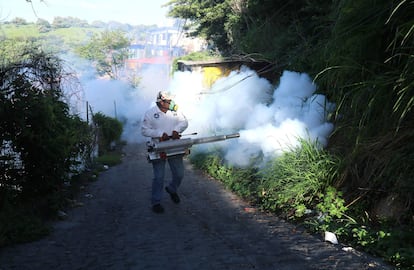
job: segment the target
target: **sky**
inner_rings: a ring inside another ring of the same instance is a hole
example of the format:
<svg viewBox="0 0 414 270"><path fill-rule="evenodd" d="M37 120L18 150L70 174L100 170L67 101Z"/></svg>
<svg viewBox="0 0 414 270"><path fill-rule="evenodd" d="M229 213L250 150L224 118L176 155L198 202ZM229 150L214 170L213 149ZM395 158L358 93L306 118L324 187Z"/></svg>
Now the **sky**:
<svg viewBox="0 0 414 270"><path fill-rule="evenodd" d="M26 19L29 22L35 22L39 18L45 19L52 23L54 17L75 17L83 20L87 20L89 24L95 20L104 22L115 21L122 23L127 23L133 25L151 25L155 24L159 26L163 26L167 24L168 20L165 15L168 9L160 7L169 0L32 0L32 5L24 0L0 0L0 21L8 21L18 17Z"/></svg>

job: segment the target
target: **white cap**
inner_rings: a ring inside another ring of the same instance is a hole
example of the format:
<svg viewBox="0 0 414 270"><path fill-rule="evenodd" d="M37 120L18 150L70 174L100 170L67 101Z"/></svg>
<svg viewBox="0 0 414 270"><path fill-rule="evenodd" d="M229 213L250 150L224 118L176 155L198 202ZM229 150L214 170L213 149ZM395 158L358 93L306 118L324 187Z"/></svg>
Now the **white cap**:
<svg viewBox="0 0 414 270"><path fill-rule="evenodd" d="M157 102L163 101L166 100L171 100L173 99L173 95L169 92L165 91L159 91L158 95L157 96Z"/></svg>

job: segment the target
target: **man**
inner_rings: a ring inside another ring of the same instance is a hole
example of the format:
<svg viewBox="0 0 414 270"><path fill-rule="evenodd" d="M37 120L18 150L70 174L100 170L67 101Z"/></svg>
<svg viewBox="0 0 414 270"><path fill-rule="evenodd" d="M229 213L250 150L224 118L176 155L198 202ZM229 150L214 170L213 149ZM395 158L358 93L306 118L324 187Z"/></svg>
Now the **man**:
<svg viewBox="0 0 414 270"><path fill-rule="evenodd" d="M148 110L144 116L141 128L142 136L150 137L154 140L162 141L171 140L169 139L176 140L180 139L181 134L188 126L188 122L185 116L181 113L177 111L177 105L173 102L170 92L160 91L157 96L156 105ZM170 196L173 202L178 204L180 201L177 191L182 181L184 174L183 155L176 155L164 159L154 160L152 162L154 179L153 177L151 197L152 209L155 213L163 213L164 209L161 203L163 193L165 170L166 161L168 162L172 175L172 180L165 188L166 191Z"/></svg>

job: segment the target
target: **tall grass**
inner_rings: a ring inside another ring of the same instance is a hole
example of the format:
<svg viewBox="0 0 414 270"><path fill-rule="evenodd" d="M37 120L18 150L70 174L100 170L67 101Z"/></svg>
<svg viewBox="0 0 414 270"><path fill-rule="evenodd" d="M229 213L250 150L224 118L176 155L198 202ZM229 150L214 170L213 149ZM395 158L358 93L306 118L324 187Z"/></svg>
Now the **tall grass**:
<svg viewBox="0 0 414 270"><path fill-rule="evenodd" d="M237 168L225 164L220 156L219 152L207 154L198 154L190 157L191 160L195 167L203 170L213 177L220 180L229 188L245 198L259 204L262 209L273 212L284 213L289 218L294 218L305 207L310 209L315 207L319 202L321 195L325 193L328 188L335 184L334 181L338 175L338 170L340 166L340 159L336 156L330 154L313 143L305 140L301 140L301 145L295 148L270 162L263 168Z"/></svg>
<svg viewBox="0 0 414 270"><path fill-rule="evenodd" d="M375 214L376 206L390 196L399 197L389 209L400 205L401 211L387 216L400 223L413 223L412 216L414 212L413 195L413 177L414 169L412 165L414 144L414 116L413 112L414 100L414 19L412 15L414 11L414 3L407 1L344 1L340 1L336 11L338 19L332 31L332 38L327 41L324 52L326 57L325 66L314 80L327 91L337 105L336 120L336 128L330 140L330 151L340 151L344 157L342 170L336 182L347 189L346 198L350 201L357 200L363 210L376 220ZM369 5L374 8L365 8Z"/></svg>
<svg viewBox="0 0 414 270"><path fill-rule="evenodd" d="M254 203L257 199L257 187L258 183L257 178L257 169L252 167L248 168L239 168L235 167L225 164L219 152L204 154L202 152L190 156L190 160L195 167L204 171L216 179L219 179L224 185L237 194L250 201Z"/></svg>
<svg viewBox="0 0 414 270"><path fill-rule="evenodd" d="M285 152L282 156L274 160L263 170L260 173L259 197L263 208L275 212L294 213L303 207L312 208L318 201L319 196L324 193L327 188L333 184L338 174L339 162L339 158L330 154L324 150L319 148L317 145L305 140L301 140L300 146L293 149L289 152Z"/></svg>

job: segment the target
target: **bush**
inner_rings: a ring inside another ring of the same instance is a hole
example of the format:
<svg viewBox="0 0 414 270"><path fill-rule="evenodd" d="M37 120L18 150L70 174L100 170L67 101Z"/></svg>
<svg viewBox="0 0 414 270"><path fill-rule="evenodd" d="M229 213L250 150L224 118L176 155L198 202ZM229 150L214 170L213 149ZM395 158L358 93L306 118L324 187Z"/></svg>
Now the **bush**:
<svg viewBox="0 0 414 270"><path fill-rule="evenodd" d="M63 203L64 180L68 180L79 163L84 163L89 160L92 141L91 130L85 121L76 116L70 114L68 104L64 103L63 88L75 78L64 71L62 61L53 55L45 53L36 47L22 47L20 51L15 48L8 50L9 43L3 43L0 47L0 57L4 60L0 65L0 166L0 245L36 239L49 231L43 224L43 219L53 216ZM1 57L6 53L8 57Z"/></svg>
<svg viewBox="0 0 414 270"><path fill-rule="evenodd" d="M315 144L302 140L301 146L294 149L290 152L286 152L280 157L273 160L262 172L259 197L264 209L272 211L278 211L283 210L289 218L294 218L297 211L300 213L304 206L311 209L317 201L320 195L324 193L327 188L331 186L337 174L339 163L339 159L318 148Z"/></svg>
<svg viewBox="0 0 414 270"><path fill-rule="evenodd" d="M6 63L0 66L0 100L2 105L0 112L0 130L1 146L0 175L2 175L0 189L4 192L11 192L20 197L27 199L48 195L59 190L62 184L78 161L79 155L87 150L91 137L86 123L76 116L70 115L68 105L63 102L63 93L62 86L64 81L70 79L69 74L64 73L61 61L57 58L33 48L27 51L12 62Z"/></svg>
<svg viewBox="0 0 414 270"><path fill-rule="evenodd" d="M43 222L41 218L35 213L31 211L30 207L25 207L22 205L17 206L8 204L3 206L0 210L0 248L11 244L20 243L36 240L48 234L49 233L49 229Z"/></svg>
<svg viewBox="0 0 414 270"><path fill-rule="evenodd" d="M99 132L98 131L99 140L98 138L99 146L99 155L101 155L108 151L112 149L112 144L119 142L123 131L123 127L121 122L117 119L106 116L99 112L93 116L93 122L97 125Z"/></svg>
<svg viewBox="0 0 414 270"><path fill-rule="evenodd" d="M256 178L257 172L257 168L237 168L224 164L222 159L218 156L214 155L206 155L202 153L198 153L200 154L190 155L190 159L196 168L200 169L206 172L213 177L223 182L225 186L244 198L254 201L256 200L256 196L257 184L258 182Z"/></svg>

